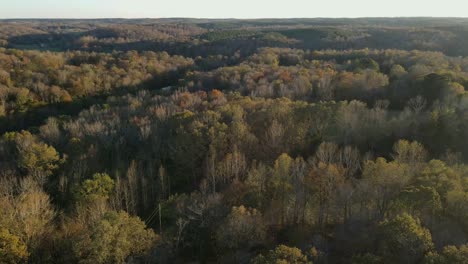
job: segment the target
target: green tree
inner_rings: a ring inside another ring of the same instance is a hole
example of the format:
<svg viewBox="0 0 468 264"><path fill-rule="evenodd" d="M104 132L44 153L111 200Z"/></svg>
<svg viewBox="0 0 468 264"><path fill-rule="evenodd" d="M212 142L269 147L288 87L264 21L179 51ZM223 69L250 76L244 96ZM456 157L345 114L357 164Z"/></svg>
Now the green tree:
<svg viewBox="0 0 468 264"><path fill-rule="evenodd" d="M73 246L74 251L81 263L124 263L129 256L141 256L148 252L155 244L159 238L151 229L147 229L144 222L137 217L133 217L122 211L123 212L107 212L99 221L92 225L75 242Z"/></svg>
<svg viewBox="0 0 468 264"><path fill-rule="evenodd" d="M395 161L403 163L409 163L412 165L426 161L428 154L424 147L419 143L415 141L411 142L406 140L400 140L394 144L393 148Z"/></svg>
<svg viewBox="0 0 468 264"><path fill-rule="evenodd" d="M114 182L107 173L95 173L92 178L93 179L88 179L83 182L80 191L80 195L85 199L89 200L93 200L99 198L103 198L107 199L112 193L114 189Z"/></svg>
<svg viewBox="0 0 468 264"><path fill-rule="evenodd" d="M8 153L0 153L0 156L6 155L5 160L9 160L15 164L19 170L34 177L39 180L44 181L44 177L49 176L57 169L61 162L58 152L53 147L41 142L38 138L27 131L22 131L20 132L13 132L4 134L2 138L1 142L6 148L0 150L0 152L4 151Z"/></svg>
<svg viewBox="0 0 468 264"><path fill-rule="evenodd" d="M407 170L407 166L396 162L388 162L383 158L377 158L376 161L367 161L364 165L364 169L359 188L361 198L367 205L367 209L374 213L374 217L382 219L391 206L394 200L408 183L410 179Z"/></svg>
<svg viewBox="0 0 468 264"><path fill-rule="evenodd" d="M442 204L440 196L438 192L432 187L419 186L417 187L411 186L411 187L404 189L399 196L399 200L404 208L408 210L412 214L417 214L421 217L428 215L432 218L438 212L442 209Z"/></svg>
<svg viewBox="0 0 468 264"><path fill-rule="evenodd" d="M447 193L447 212L454 217L468 229L468 191L466 191L461 188L456 188ZM468 188L467 186L464 188ZM468 181L467 184L468 185Z"/></svg>
<svg viewBox="0 0 468 264"><path fill-rule="evenodd" d="M0 228L0 263L5 264L10 264L25 263L28 258L29 254L26 246L24 242L19 237L15 235L10 233L8 229Z"/></svg>
<svg viewBox="0 0 468 264"><path fill-rule="evenodd" d="M273 200L278 203L279 210L280 224L285 224L286 218L286 211L288 204L288 197L293 189L292 180L292 176L291 171L293 163L293 159L287 154L283 153L283 154L279 156L275 162L274 167L272 178L270 182L270 186L272 193Z"/></svg>
<svg viewBox="0 0 468 264"><path fill-rule="evenodd" d="M392 79L399 79L406 75L407 73L407 72L404 67L400 66L402 65L394 64L396 65L393 65L390 71L390 74L389 74Z"/></svg>
<svg viewBox="0 0 468 264"><path fill-rule="evenodd" d="M226 218L224 223L219 228L216 235L217 243L223 248L234 249L243 248L247 249L260 244L265 240L266 234L266 228L261 213L255 209L247 208L242 205L238 207L233 207L230 214Z"/></svg>
<svg viewBox="0 0 468 264"><path fill-rule="evenodd" d="M392 263L414 263L421 260L427 252L429 252L433 247L432 239L429 230L421 226L420 222L407 214L402 214L390 220L384 220L379 225L379 238L380 242L379 247L379 251L381 255Z"/></svg>
<svg viewBox="0 0 468 264"><path fill-rule="evenodd" d="M102 173L97 173L93 175L92 179L88 179L83 182L78 190L77 197L77 209L80 217L84 217L88 221L95 221L101 217L108 209L108 201L111 194L113 193L115 184L108 174Z"/></svg>
<svg viewBox="0 0 468 264"><path fill-rule="evenodd" d="M445 201L447 196L448 192L455 189L460 185L460 177L459 173L440 160L432 160L425 165L421 172L417 175L415 180L416 184L425 186L432 187L439 193L443 201Z"/></svg>
<svg viewBox="0 0 468 264"><path fill-rule="evenodd" d="M284 245L278 245L274 250L270 250L268 254L264 255L259 255L252 260L252 264L312 264L312 262L308 260L307 256L303 254L301 250L297 248L293 247L289 247Z"/></svg>
<svg viewBox="0 0 468 264"><path fill-rule="evenodd" d="M458 247L454 246L445 246L440 254L436 252L431 252L427 254L424 260L424 264L463 264L468 263L468 244L465 244Z"/></svg>

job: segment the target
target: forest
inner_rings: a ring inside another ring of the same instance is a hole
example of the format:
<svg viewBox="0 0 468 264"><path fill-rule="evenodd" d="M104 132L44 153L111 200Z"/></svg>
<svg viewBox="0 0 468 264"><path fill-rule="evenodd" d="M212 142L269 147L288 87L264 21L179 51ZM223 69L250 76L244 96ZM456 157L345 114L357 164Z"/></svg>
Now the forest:
<svg viewBox="0 0 468 264"><path fill-rule="evenodd" d="M108 19L82 20L72 19L0 20L0 264L33 263L137 263L368 264L468 264L468 19L454 18L266 19L248 20L167 18L163 19Z"/></svg>

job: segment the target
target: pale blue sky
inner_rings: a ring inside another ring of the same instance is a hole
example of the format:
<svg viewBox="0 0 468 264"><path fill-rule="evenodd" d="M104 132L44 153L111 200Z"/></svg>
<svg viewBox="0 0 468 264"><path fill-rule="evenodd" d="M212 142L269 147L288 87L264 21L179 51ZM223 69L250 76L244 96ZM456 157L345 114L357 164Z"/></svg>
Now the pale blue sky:
<svg viewBox="0 0 468 264"><path fill-rule="evenodd" d="M190 17L207 18L277 18L300 17L364 17L397 16L421 16L468 17L468 0L0 0L0 18L126 18Z"/></svg>

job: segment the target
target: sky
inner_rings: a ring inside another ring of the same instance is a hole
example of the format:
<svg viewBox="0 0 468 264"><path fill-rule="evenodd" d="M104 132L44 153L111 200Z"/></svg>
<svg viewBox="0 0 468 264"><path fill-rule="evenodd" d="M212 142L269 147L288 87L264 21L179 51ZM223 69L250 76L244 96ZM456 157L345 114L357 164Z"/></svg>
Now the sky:
<svg viewBox="0 0 468 264"><path fill-rule="evenodd" d="M0 18L146 18L182 17L205 18L294 18L325 17L397 17L420 16L451 17L468 17L468 0L0 0Z"/></svg>

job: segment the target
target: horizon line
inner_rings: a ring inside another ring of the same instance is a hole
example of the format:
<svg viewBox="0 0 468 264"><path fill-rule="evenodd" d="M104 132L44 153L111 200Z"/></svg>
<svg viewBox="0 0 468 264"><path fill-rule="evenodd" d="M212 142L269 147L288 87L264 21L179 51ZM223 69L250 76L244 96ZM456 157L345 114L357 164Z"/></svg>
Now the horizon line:
<svg viewBox="0 0 468 264"><path fill-rule="evenodd" d="M464 17L460 16L363 16L351 17L353 16L345 17L347 16L341 17L244 17L246 18L240 17L180 17L174 16L176 17L22 17L0 18L0 20L94 20L117 19L127 20L148 19L188 19L211 20L273 20L296 19L366 19L375 18L379 19L390 18L424 18L447 19L467 19L468 16Z"/></svg>

